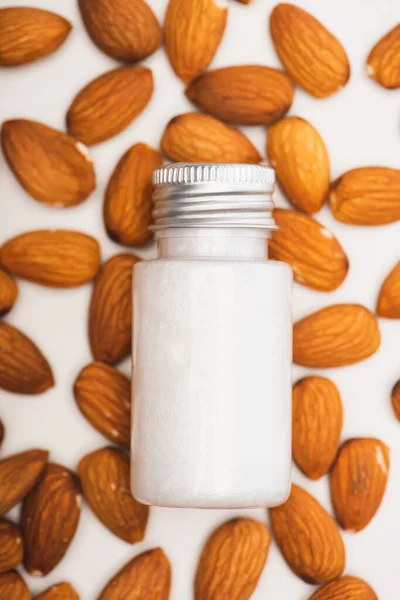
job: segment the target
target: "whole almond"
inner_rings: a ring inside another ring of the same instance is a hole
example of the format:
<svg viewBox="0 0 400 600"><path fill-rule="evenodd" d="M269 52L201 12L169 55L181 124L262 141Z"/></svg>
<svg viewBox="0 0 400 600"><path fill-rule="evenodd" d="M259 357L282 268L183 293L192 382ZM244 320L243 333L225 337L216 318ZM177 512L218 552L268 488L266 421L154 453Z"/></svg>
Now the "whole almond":
<svg viewBox="0 0 400 600"><path fill-rule="evenodd" d="M279 70L259 65L244 65L228 67L206 72L193 82L186 90L187 97L202 110L224 121L246 125L268 125L282 118L290 108L293 99L294 89L293 84L287 76Z"/></svg>
<svg viewBox="0 0 400 600"><path fill-rule="evenodd" d="M79 600L79 596L71 584L67 582L62 582L52 586L37 596L35 596L34 600Z"/></svg>
<svg viewBox="0 0 400 600"><path fill-rule="evenodd" d="M363 580L359 578L347 575L341 577L336 580L329 583L320 588L311 596L309 600L378 600L378 598L370 586Z"/></svg>
<svg viewBox="0 0 400 600"><path fill-rule="evenodd" d="M148 4L143 0L131 0L127 2L122 0L79 0L80 12L86 28L92 40L103 52L116 59L125 62L133 62L141 60L153 53L162 44L162 33L161 28L154 14Z"/></svg>
<svg viewBox="0 0 400 600"><path fill-rule="evenodd" d="M371 226L387 224L400 220L400 170L382 167L364 167L348 171L338 178L331 186L329 198L332 211L336 219L343 222L358 225L367 225Z"/></svg>
<svg viewBox="0 0 400 600"><path fill-rule="evenodd" d="M42 393L54 385L54 380L52 370L47 360L38 347L24 334L20 331L4 321L0 321L0 388L14 393L31 395Z"/></svg>
<svg viewBox="0 0 400 600"><path fill-rule="evenodd" d="M71 207L84 201L95 188L95 176L92 160L85 146L66 134L35 121L20 119L14 119L3 123L1 131L1 141L3 152L11 169L19 182L32 197L47 205L58 207Z"/></svg>
<svg viewBox="0 0 400 600"><path fill-rule="evenodd" d="M13 306L17 298L18 294L18 288L16 283L12 277L7 273L4 270L0 269L0 317L1 317L8 313Z"/></svg>
<svg viewBox="0 0 400 600"><path fill-rule="evenodd" d="M102 362L93 362L82 369L74 383L74 394L77 405L82 413L95 428L113 442L129 449L130 445L131 419L131 383L129 378L114 368Z"/></svg>
<svg viewBox="0 0 400 600"><path fill-rule="evenodd" d="M223 37L228 15L227 2L219 0L169 0L164 26L166 51L174 71L181 80L188 83L205 71L211 62Z"/></svg>
<svg viewBox="0 0 400 600"><path fill-rule="evenodd" d="M345 565L345 548L339 531L333 519L315 498L298 486L293 484L289 498L284 504L270 509L271 524L276 541L287 563L294 573L308 583L324 583L337 578L343 572Z"/></svg>
<svg viewBox="0 0 400 600"><path fill-rule="evenodd" d="M93 511L100 520L114 535L131 544L141 541L144 537L149 513L149 507L135 500L130 492L130 470L129 457L121 451L113 448L105 448L93 452L83 457L79 463L78 472L81 481L84 497Z"/></svg>
<svg viewBox="0 0 400 600"><path fill-rule="evenodd" d="M142 112L148 103L153 93L153 78L151 70L145 67L137 66L124 66L109 71L99 76L84 87L77 95L68 110L66 118L68 131L71 135L88 145L96 144L114 136L124 129Z"/></svg>
<svg viewBox="0 0 400 600"><path fill-rule="evenodd" d="M396 417L400 422L400 380L398 380L392 389L391 398L392 407Z"/></svg>
<svg viewBox="0 0 400 600"><path fill-rule="evenodd" d="M104 219L106 228L110 238L124 245L131 246L143 244L150 238L151 234L149 230L152 220L152 171L162 165L162 158L160 153L144 143L138 143L133 146L121 157L109 181L105 195L104 208Z"/></svg>
<svg viewBox="0 0 400 600"><path fill-rule="evenodd" d="M161 548L156 548L142 553L134 558L123 567L110 581L106 586L98 598L98 600L115 600L119 599L130 600L168 600L170 591L171 581L171 569L169 561Z"/></svg>
<svg viewBox="0 0 400 600"><path fill-rule="evenodd" d="M305 317L294 324L293 335L293 359L296 364L316 368L328 368L349 365L360 361L374 354L380 345L380 334L376 318L367 308L357 304L337 304L322 309Z"/></svg>
<svg viewBox="0 0 400 600"><path fill-rule="evenodd" d="M96 360L114 364L129 355L131 347L132 331L132 286L133 268L138 260L136 256L126 253L113 256L103 265L96 279L89 309L89 340L93 356Z"/></svg>
<svg viewBox="0 0 400 600"><path fill-rule="evenodd" d="M354 438L344 443L340 450L330 475L330 485L332 501L337 520L344 529L357 532L365 528L374 516L380 506L386 487L390 461L388 447L378 439L370 438Z"/></svg>
<svg viewBox="0 0 400 600"><path fill-rule="evenodd" d="M45 576L55 568L64 556L74 536L80 516L80 502L81 498L79 481L74 473L61 465L49 463L45 468L36 487L25 497L22 508L21 517L21 527L25 542L24 564L28 573L33 576Z"/></svg>
<svg viewBox="0 0 400 600"><path fill-rule="evenodd" d="M17 526L10 522L4 519L0 519L0 572L2 573L10 570L21 564L23 557L23 542L21 533Z"/></svg>
<svg viewBox="0 0 400 600"><path fill-rule="evenodd" d="M400 318L400 260L385 279L381 287L378 299L377 308L377 312L378 316L394 319Z"/></svg>
<svg viewBox="0 0 400 600"><path fill-rule="evenodd" d="M6 600L31 600L31 594L28 587L20 575L15 571L9 571L4 573L0 574L0 598Z"/></svg>
<svg viewBox="0 0 400 600"><path fill-rule="evenodd" d="M259 163L262 159L256 148L242 132L208 115L200 113L186 113L173 118L168 124L161 139L161 150L171 160L179 162L197 162L201 163L208 162L233 163Z"/></svg>
<svg viewBox="0 0 400 600"><path fill-rule="evenodd" d="M345 50L337 38L323 26L321 22L300 7L286 3L281 3L274 7L270 17L270 31L277 54L293 80L313 96L319 98L325 98L340 90L347 82L350 76L350 66Z"/></svg>
<svg viewBox="0 0 400 600"><path fill-rule="evenodd" d="M100 266L100 248L98 243L93 237L77 231L67 230L37 230L18 235L4 243L0 250L0 262L3 267L12 274L27 280L50 287L65 288L78 286L88 282L96 276Z"/></svg>
<svg viewBox="0 0 400 600"><path fill-rule="evenodd" d="M247 518L236 518L221 525L209 537L202 551L197 569L195 580L195 600L248 600L256 587L267 558L271 541L271 537L268 529L263 523Z"/></svg>
<svg viewBox="0 0 400 600"><path fill-rule="evenodd" d="M398 24L378 41L369 53L366 63L367 69L367 74L379 84L386 88L392 89L400 87L400 24Z"/></svg>
<svg viewBox="0 0 400 600"><path fill-rule="evenodd" d="M275 209L273 215L278 228L273 232L268 244L269 255L272 259L286 262L292 267L294 279L301 284L320 291L331 291L339 287L346 277L349 267L349 263L346 254L338 241L329 230L313 219L296 211L281 209Z"/></svg>
<svg viewBox="0 0 400 600"><path fill-rule="evenodd" d="M0 66L13 66L22 65L34 61L50 54L62 44L71 30L71 23L61 16L49 11L31 7L10 7L0 9Z"/></svg>
<svg viewBox="0 0 400 600"><path fill-rule="evenodd" d="M34 449L9 456L0 460L0 515L3 515L20 502L33 487L46 465L49 455L48 451L37 449Z"/></svg>
<svg viewBox="0 0 400 600"><path fill-rule="evenodd" d="M292 435L292 444L293 458L297 465L306 476L315 480L320 478L328 472L334 461L339 447L343 421L343 408L339 391L334 383L327 378L315 376L308 376L297 382L293 388Z"/></svg>
<svg viewBox="0 0 400 600"><path fill-rule="evenodd" d="M277 179L287 198L298 208L308 213L313 213L320 210L328 196L330 180L330 168L328 152L323 140L315 128L307 121L298 117L287 117L268 128L267 149L267 154L270 165L275 169Z"/></svg>

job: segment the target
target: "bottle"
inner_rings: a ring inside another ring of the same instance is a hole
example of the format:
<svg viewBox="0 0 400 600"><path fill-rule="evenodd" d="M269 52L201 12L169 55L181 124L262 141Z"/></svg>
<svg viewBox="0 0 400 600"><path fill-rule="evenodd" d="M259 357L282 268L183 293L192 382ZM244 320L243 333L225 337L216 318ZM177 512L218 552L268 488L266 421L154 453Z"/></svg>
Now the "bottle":
<svg viewBox="0 0 400 600"><path fill-rule="evenodd" d="M132 436L132 493L142 503L170 507L243 508L273 506L285 501L290 491L291 456L291 363L292 359L291 268L286 264L268 260L268 237L275 226L272 214L273 204L274 170L258 165L202 164L198 165L178 163L154 171L154 229L159 258L140 262L134 266L134 322L133 367L134 402Z"/></svg>

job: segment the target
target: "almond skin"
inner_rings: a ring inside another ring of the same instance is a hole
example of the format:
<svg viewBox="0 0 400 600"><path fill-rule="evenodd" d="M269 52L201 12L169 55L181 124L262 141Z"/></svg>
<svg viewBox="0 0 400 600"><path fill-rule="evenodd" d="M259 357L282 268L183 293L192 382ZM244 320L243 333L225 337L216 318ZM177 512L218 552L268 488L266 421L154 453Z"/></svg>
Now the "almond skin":
<svg viewBox="0 0 400 600"><path fill-rule="evenodd" d="M307 213L314 213L321 209L328 195L330 180L330 166L328 153L323 140L315 128L307 121L298 117L288 117L271 126L268 130L267 147L267 154L270 165L275 169L277 180L285 194L292 204Z"/></svg>
<svg viewBox="0 0 400 600"><path fill-rule="evenodd" d="M332 184L329 197L331 209L336 219L345 223L373 226L386 224L400 220L400 170L382 167L363 167L348 171L341 176Z"/></svg>
<svg viewBox="0 0 400 600"><path fill-rule="evenodd" d="M169 0L165 22L165 44L168 57L176 74L183 82L188 83L205 71L211 62L222 39L226 25L228 13L228 9L215 0Z"/></svg>
<svg viewBox="0 0 400 600"><path fill-rule="evenodd" d="M148 241L151 236L149 228L152 222L152 176L153 170L162 165L162 157L160 153L144 143L139 143L131 147L120 159L111 177L106 190L104 206L104 219L107 232L110 238L119 243L128 246L141 245Z"/></svg>
<svg viewBox="0 0 400 600"><path fill-rule="evenodd" d="M7 600L31 600L31 594L28 587L20 575L15 571L9 571L4 573L0 574L0 598Z"/></svg>
<svg viewBox="0 0 400 600"><path fill-rule="evenodd" d="M5 435L5 427L3 422L0 418L0 447L3 442Z"/></svg>
<svg viewBox="0 0 400 600"><path fill-rule="evenodd" d="M59 15L42 9L27 7L10 7L0 9L0 66L16 66L26 64L48 55L55 51L64 42L72 27L71 23Z"/></svg>
<svg viewBox="0 0 400 600"><path fill-rule="evenodd" d="M345 50L337 38L324 27L318 20L301 8L292 4L282 3L274 7L270 17L270 31L277 54L291 77L296 83L313 96L317 98L325 98L339 91L347 82L350 76L350 66Z"/></svg>
<svg viewBox="0 0 400 600"><path fill-rule="evenodd" d="M14 393L31 395L41 393L54 386L54 380L52 370L47 360L38 347L27 336L17 329L3 321L0 321L0 388Z"/></svg>
<svg viewBox="0 0 400 600"><path fill-rule="evenodd" d="M131 417L131 383L129 378L114 368L102 362L93 362L82 369L74 383L74 392L75 400L81 412L95 428L113 442L130 449Z"/></svg>
<svg viewBox="0 0 400 600"><path fill-rule="evenodd" d="M389 455L389 448L378 439L370 438L354 438L344 443L340 450L330 476L330 487L332 501L337 520L344 529L357 532L365 528L374 516L380 506L386 487L390 462Z"/></svg>
<svg viewBox="0 0 400 600"><path fill-rule="evenodd" d="M377 312L378 316L387 318L396 319L400 318L400 260L386 278L381 287L378 299L377 308Z"/></svg>
<svg viewBox="0 0 400 600"><path fill-rule="evenodd" d="M75 474L63 466L53 463L48 463L45 468L36 487L25 497L22 508L21 517L21 528L24 536L25 546L24 566L29 574L33 576L45 576L55 568L64 556L74 536L80 516L80 502L81 498L79 481Z"/></svg>
<svg viewBox="0 0 400 600"><path fill-rule="evenodd" d="M247 600L252 594L257 585L258 581L267 559L271 541L271 537L268 529L263 523L247 518L237 518L223 524L214 531L207 540L200 557L195 579L195 600Z"/></svg>
<svg viewBox="0 0 400 600"><path fill-rule="evenodd" d="M271 259L287 262L292 268L295 281L310 288L322 291L331 291L339 287L347 276L349 264L346 254L338 241L331 232L319 223L311 218L298 212L284 209L275 209L273 215L279 230L274 231L268 243L269 255Z"/></svg>
<svg viewBox="0 0 400 600"><path fill-rule="evenodd" d="M393 410L397 419L400 421L400 380L398 381L397 381L392 390L391 397L391 401Z"/></svg>
<svg viewBox="0 0 400 600"><path fill-rule="evenodd" d="M47 450L34 449L19 453L0 460L0 516L6 513L23 499L25 496L33 487L46 465L49 454Z"/></svg>
<svg viewBox="0 0 400 600"><path fill-rule="evenodd" d="M273 532L277 543L288 565L294 573L308 583L324 583L337 578L343 572L345 565L345 548L339 531L333 519L315 498L298 486L293 484L289 498L285 503L280 506L269 509Z"/></svg>
<svg viewBox="0 0 400 600"><path fill-rule="evenodd" d="M329 583L319 589L311 596L309 600L379 600L372 588L363 580L359 578L347 575Z"/></svg>
<svg viewBox="0 0 400 600"><path fill-rule="evenodd" d="M126 128L144 109L148 103L153 93L153 78L151 70L145 67L124 66L108 71L90 82L79 92L73 101L67 113L66 119L68 131L71 135L88 145L96 144L111 138Z"/></svg>
<svg viewBox="0 0 400 600"><path fill-rule="evenodd" d="M168 600L170 591L171 581L171 569L169 561L161 548L156 548L142 553L134 558L123 567L109 582L98 598L98 600L115 600L120 598L126 600L138 600L139 598L144 600Z"/></svg>
<svg viewBox="0 0 400 600"><path fill-rule="evenodd" d="M21 563L23 558L23 541L19 528L10 522L4 519L0 519L0 572L2 573L11 570Z"/></svg>
<svg viewBox="0 0 400 600"><path fill-rule="evenodd" d="M293 84L287 76L279 70L259 65L244 65L228 67L206 72L193 82L186 90L187 97L202 110L221 120L244 125L268 125L282 118L290 108L293 99L294 89Z"/></svg>
<svg viewBox="0 0 400 600"><path fill-rule="evenodd" d="M92 159L84 146L68 135L38 122L24 119L14 119L3 123L1 131L1 141L3 152L11 169L19 182L32 197L46 205L67 208L81 203L91 194L95 187L95 177Z"/></svg>
<svg viewBox="0 0 400 600"><path fill-rule="evenodd" d="M37 230L18 235L4 243L0 250L0 264L13 275L48 287L65 288L78 286L87 283L95 277L100 267L100 248L98 243L93 237L77 231L65 230Z"/></svg>
<svg viewBox="0 0 400 600"><path fill-rule="evenodd" d="M0 269L0 317L1 317L7 314L13 306L18 296L18 288L16 283L12 277L7 273L4 270Z"/></svg>
<svg viewBox="0 0 400 600"><path fill-rule="evenodd" d="M367 74L378 83L385 88L394 89L400 87L400 24L391 30L383 37L378 41L369 54L366 62Z"/></svg>
<svg viewBox="0 0 400 600"><path fill-rule="evenodd" d="M79 600L79 597L77 593L70 583L66 582L62 582L52 586L37 596L35 596L34 600Z"/></svg>
<svg viewBox="0 0 400 600"><path fill-rule="evenodd" d="M162 33L161 28L154 14L148 4L143 0L132 0L128 2L124 0L79 0L79 7L86 29L92 40L101 50L113 58L126 62L134 62L144 59L160 47L162 40Z"/></svg>
<svg viewBox="0 0 400 600"><path fill-rule="evenodd" d="M374 354L380 345L380 334L376 318L369 310L359 304L338 304L327 307L309 315L294 324L293 335L293 359L296 364L316 368L328 368L349 365L360 361Z"/></svg>
<svg viewBox="0 0 400 600"><path fill-rule="evenodd" d="M304 474L311 479L316 480L320 478L328 472L334 461L339 447L343 421L343 407L339 391L334 383L327 378L315 376L308 376L297 382L293 388L292 433L292 448L294 461Z"/></svg>

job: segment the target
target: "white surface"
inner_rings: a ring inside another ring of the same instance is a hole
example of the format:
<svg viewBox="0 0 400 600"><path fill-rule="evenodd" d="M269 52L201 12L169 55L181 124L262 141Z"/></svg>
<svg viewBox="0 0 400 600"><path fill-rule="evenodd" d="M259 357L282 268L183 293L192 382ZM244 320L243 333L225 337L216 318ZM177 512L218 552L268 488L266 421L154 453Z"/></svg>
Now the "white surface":
<svg viewBox="0 0 400 600"><path fill-rule="evenodd" d="M291 112L309 119L323 135L330 153L333 178L351 167L374 164L400 167L399 92L382 89L364 75L364 59L375 41L400 20L399 0L302 0L301 4L319 18L343 41L352 65L352 78L340 93L326 100L316 100L297 89ZM2 392L0 396L0 415L6 423L7 435L1 455L33 446L49 447L54 459L74 468L83 454L107 443L83 418L74 404L71 388L76 374L90 359L85 325L91 286L69 291L52 291L27 283L20 283L20 298L8 320L30 334L51 360L57 381L56 387L41 397L20 397ZM339 384L345 408L344 436L378 436L391 447L391 469L387 491L381 509L368 527L358 534L343 534L347 551L346 572L367 578L382 600L398 599L398 558L400 554L400 425L392 414L389 401L391 386L400 376L400 321L380 320L382 347L370 360L347 368L320 371ZM247 514L265 521L266 511L218 511L153 509L145 541L132 547L112 536L84 506L79 530L63 563L45 580L29 580L34 592L65 578L74 582L83 600L94 600L107 579L126 561L143 550L161 544L173 564L172 600L191 600L192 583L200 548L213 527L234 514ZM118 158L133 143L140 140L157 146L166 122L177 113L192 109L183 94L184 85L174 77L162 50L145 62L155 70L155 94L147 110L117 138L93 148L98 184L95 194L83 205L67 210L47 208L26 195L3 162L0 166L0 240L27 229L43 227L73 227L93 234L100 240L105 258L121 250L104 235L101 211L103 188ZM74 29L64 46L47 59L25 67L0 71L0 118L24 117L36 119L62 129L68 104L79 89L92 78L117 64L94 47L82 27L75 0L3 0L2 5L31 5L58 11L73 21ZM400 257L400 223L374 228L346 226L335 221L326 206L317 218L337 235L350 257L350 272L344 284L334 293L323 294L295 285L294 304L296 318L333 302L361 302L373 310L382 280ZM279 66L268 32L268 16L274 3L266 0L254 0L250 7L230 2L229 25L213 66L253 62ZM273 599L306 600L314 588L291 574L274 543L253 600ZM295 468L292 476L330 509L327 478L317 483L307 481ZM265 131L262 127L245 130L264 155ZM160 19L165 9L166 0L151 1ZM307 369L295 368L295 378L312 372ZM286 204L277 194L278 204ZM149 256L148 250L139 253Z"/></svg>

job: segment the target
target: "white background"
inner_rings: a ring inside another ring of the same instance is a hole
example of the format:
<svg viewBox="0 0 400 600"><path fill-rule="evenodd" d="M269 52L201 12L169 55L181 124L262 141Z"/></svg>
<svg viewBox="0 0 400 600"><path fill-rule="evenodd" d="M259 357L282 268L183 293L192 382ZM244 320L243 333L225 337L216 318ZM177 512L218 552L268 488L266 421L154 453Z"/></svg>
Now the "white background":
<svg viewBox="0 0 400 600"><path fill-rule="evenodd" d="M57 386L38 397L22 397L0 392L0 416L8 428L1 455L37 446L51 449L51 458L74 469L83 454L108 443L90 426L76 408L71 387L80 368L91 360L86 333L87 312L91 285L72 290L50 290L21 281L19 301L7 319L33 337L53 365ZM349 54L352 72L348 85L338 94L326 100L317 100L298 89L290 113L307 118L317 127L329 149L333 179L347 169L364 165L400 166L400 91L384 90L364 75L365 56L379 37L400 21L399 0L302 0L299 4L314 14L338 36ZM389 401L392 385L400 376L400 321L380 319L382 346L371 359L351 367L321 371L339 385L345 408L344 439L353 436L377 436L390 446L392 462L388 487L382 506L371 524L359 534L343 534L347 551L346 572L366 578L382 600L398 599L400 540L400 426L393 416ZM190 600L198 554L207 535L219 523L236 514L245 514L266 521L266 510L238 511L207 511L152 508L145 541L132 547L116 538L84 506L78 532L64 560L45 581L28 579L34 593L63 578L74 584L84 600L94 600L108 578L137 553L160 544L173 564L172 600ZM183 94L184 85L175 77L162 50L144 62L154 70L155 93L147 109L119 136L92 149L97 175L97 190L83 205L70 209L50 209L32 199L18 184L1 157L0 170L0 241L28 229L52 227L75 228L93 234L101 242L104 259L122 250L105 236L101 215L104 186L117 160L130 145L141 140L157 147L165 124L176 114L192 109ZM83 28L75 0L3 0L2 5L28 5L51 9L69 18L75 27L64 45L53 55L29 66L0 70L0 120L17 117L32 118L63 130L66 111L77 90L96 76L117 65L92 44ZM294 309L296 318L334 302L359 302L374 310L381 282L400 257L400 223L372 228L349 226L335 222L327 206L316 217L336 234L350 257L350 271L344 284L332 294L318 293L295 284ZM274 2L255 0L248 7L230 1L228 29L212 66L254 63L279 66L268 32L268 17ZM314 588L292 575L274 544L253 599L306 600ZM327 479L311 483L294 468L293 479L304 486L331 510ZM258 127L244 129L265 156L265 128ZM165 10L166 0L150 1L160 20ZM295 379L312 371L295 367ZM138 254L150 257L152 249L141 249ZM282 197L277 193L277 204L286 205ZM129 373L128 360L121 367Z"/></svg>

